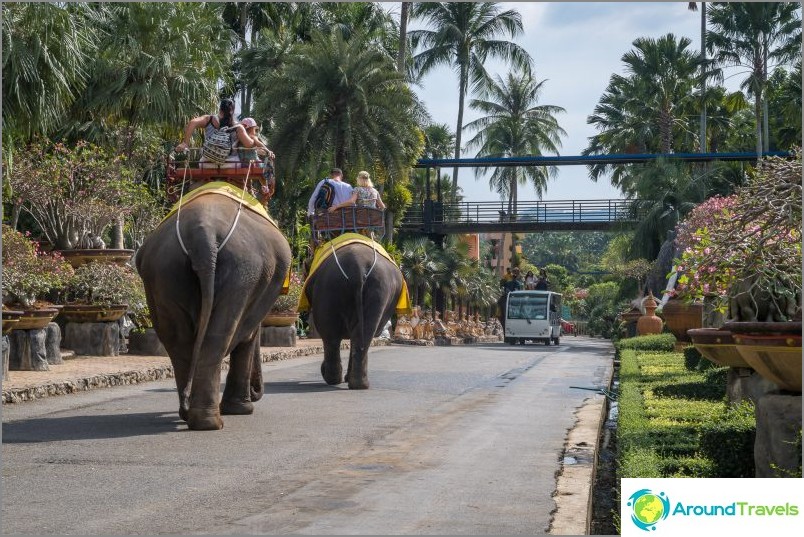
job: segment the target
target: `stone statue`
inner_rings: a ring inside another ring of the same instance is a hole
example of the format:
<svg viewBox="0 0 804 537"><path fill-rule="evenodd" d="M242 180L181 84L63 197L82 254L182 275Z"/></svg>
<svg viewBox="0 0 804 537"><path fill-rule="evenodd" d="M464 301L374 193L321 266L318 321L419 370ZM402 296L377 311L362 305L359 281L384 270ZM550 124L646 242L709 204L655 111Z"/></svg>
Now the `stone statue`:
<svg viewBox="0 0 804 537"><path fill-rule="evenodd" d="M433 331L434 337L448 337L448 328L446 324L440 319L440 313L436 310L434 313L433 327Z"/></svg>
<svg viewBox="0 0 804 537"><path fill-rule="evenodd" d="M412 329L411 324L407 316L403 315L399 317L394 333L394 338L397 339L407 340L412 339Z"/></svg>

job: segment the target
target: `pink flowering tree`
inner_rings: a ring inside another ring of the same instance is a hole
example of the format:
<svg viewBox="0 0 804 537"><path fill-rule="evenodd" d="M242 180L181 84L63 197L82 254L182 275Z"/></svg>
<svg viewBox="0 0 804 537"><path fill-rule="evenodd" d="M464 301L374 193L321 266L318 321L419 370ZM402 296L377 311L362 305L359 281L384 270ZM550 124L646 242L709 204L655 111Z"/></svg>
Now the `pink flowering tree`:
<svg viewBox="0 0 804 537"><path fill-rule="evenodd" d="M30 307L38 300L42 300L49 291L61 289L73 275L73 268L57 253L49 254L41 251L37 243L32 241L24 234L16 231L7 225L2 225L2 283L3 303L23 307Z"/></svg>
<svg viewBox="0 0 804 537"><path fill-rule="evenodd" d="M776 320L789 320L800 313L802 274L801 239L802 215L801 156L798 151L793 159L770 158L763 161L744 186L729 198L713 198L693 210L678 229L678 245L682 253L675 261L675 270L680 274L676 294L682 298L693 299L715 295L719 300L719 310L724 311L736 301L749 301L754 312L763 311L760 302L770 303L768 316Z"/></svg>
<svg viewBox="0 0 804 537"><path fill-rule="evenodd" d="M96 146L81 142L72 147L39 140L16 155L14 166L9 174L9 181L14 195L22 204L23 209L30 214L56 249L63 250L85 246L85 239L91 234L99 238L116 217L126 217L137 204L137 189L134 183L132 170L127 166L123 157Z"/></svg>

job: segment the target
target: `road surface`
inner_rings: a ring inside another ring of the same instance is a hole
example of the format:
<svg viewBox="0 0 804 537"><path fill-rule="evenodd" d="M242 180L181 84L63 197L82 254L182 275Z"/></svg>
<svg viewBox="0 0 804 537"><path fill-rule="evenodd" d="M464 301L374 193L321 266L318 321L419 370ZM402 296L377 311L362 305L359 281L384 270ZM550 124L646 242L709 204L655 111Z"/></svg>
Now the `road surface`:
<svg viewBox="0 0 804 537"><path fill-rule="evenodd" d="M539 534L547 532L555 505L553 497L565 439L575 420L574 413L593 392L569 386L605 387L611 370L610 344L602 340L569 337L559 346L495 344L448 347L395 346L372 348L369 360L370 391L356 391L324 385L319 372L320 355L264 364L265 395L251 416L224 416L224 430L209 432L188 431L177 415L178 401L173 380L107 389L3 407L3 534Z"/></svg>

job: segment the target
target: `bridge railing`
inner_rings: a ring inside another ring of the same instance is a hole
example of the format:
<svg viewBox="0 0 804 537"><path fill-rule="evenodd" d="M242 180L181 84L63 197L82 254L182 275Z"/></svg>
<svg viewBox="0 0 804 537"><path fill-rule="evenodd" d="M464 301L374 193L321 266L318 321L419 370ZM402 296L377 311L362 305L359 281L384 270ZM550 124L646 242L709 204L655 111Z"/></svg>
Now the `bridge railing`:
<svg viewBox="0 0 804 537"><path fill-rule="evenodd" d="M641 206L632 200L574 200L532 201L518 202L515 211L509 212L507 202L465 202L440 204L436 202L426 203L419 207L411 207L406 214L403 223L403 227L418 227L430 225L468 224L472 223L485 224L516 223L589 223L630 222L638 220L645 212Z"/></svg>

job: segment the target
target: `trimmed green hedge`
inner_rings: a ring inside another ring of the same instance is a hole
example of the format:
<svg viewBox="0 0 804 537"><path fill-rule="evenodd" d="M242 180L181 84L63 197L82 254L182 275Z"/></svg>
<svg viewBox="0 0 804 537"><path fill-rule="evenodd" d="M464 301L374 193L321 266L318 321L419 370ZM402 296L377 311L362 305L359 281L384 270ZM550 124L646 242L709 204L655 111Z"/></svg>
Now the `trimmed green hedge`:
<svg viewBox="0 0 804 537"><path fill-rule="evenodd" d="M701 353L694 346L690 345L684 348L683 351L685 364L685 368L691 371L696 370L698 365L702 358Z"/></svg>
<svg viewBox="0 0 804 537"><path fill-rule="evenodd" d="M620 340L614 343L615 348L619 351L624 350L633 350L663 352L673 352L676 339L672 334L666 333L661 334L640 336Z"/></svg>

